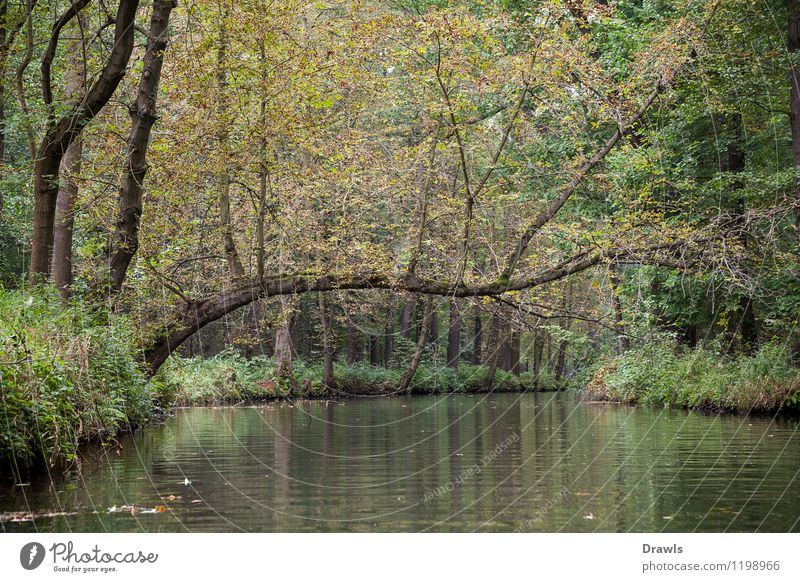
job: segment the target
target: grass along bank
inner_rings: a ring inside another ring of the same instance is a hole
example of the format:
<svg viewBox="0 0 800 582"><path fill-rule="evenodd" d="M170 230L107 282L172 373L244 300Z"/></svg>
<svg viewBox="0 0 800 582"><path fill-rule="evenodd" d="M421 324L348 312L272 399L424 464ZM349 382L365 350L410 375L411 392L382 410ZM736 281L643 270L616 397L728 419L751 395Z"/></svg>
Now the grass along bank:
<svg viewBox="0 0 800 582"><path fill-rule="evenodd" d="M766 344L755 354L730 356L703 347L682 351L674 342L665 341L631 349L621 356L601 361L595 368L582 392L583 400L602 400L628 403L740 412L771 412L783 409L800 410L800 371L792 365L789 350L775 344Z"/></svg>
<svg viewBox="0 0 800 582"><path fill-rule="evenodd" d="M283 398L289 396L289 388L274 381L276 369L272 359L264 356L246 358L232 348L212 357L184 358L173 356L165 363L159 376L166 397L175 405L182 406L222 403L232 403L248 400ZM404 370L400 368L386 368L365 364L345 365L337 362L334 367L335 387L328 389L322 385L322 364L295 361L293 368L296 384L290 396L298 398L330 398L373 395L397 395L397 387ZM456 369L423 363L419 367L409 388L409 394L438 394L484 392L488 390L488 367L462 364ZM520 391L533 387L532 373L523 373L518 376L498 368L492 389L496 391ZM549 386L544 377L540 384Z"/></svg>
<svg viewBox="0 0 800 582"><path fill-rule="evenodd" d="M245 358L232 348L210 358L184 358L172 356L154 379L146 376L133 325L126 316L75 301L65 307L54 289L0 290L0 466L17 474L26 469L74 460L79 446L88 441L112 440L122 430L147 424L174 406L233 403L248 400L283 398L290 395L272 380L275 374L274 361L265 357ZM387 369L365 365L336 366L337 389L326 389L321 385L322 366L296 361L293 369L297 382L292 397L306 398L395 393L403 369ZM461 365L458 370L426 364L420 365L409 390L413 394L485 391L488 370L481 366ZM500 391L522 390L533 385L530 373L519 376L497 369L494 389Z"/></svg>
<svg viewBox="0 0 800 582"><path fill-rule="evenodd" d="M77 304L63 307L55 290L9 291L0 289L0 466L11 466L17 469L72 459L81 442L106 438L131 425L141 425L150 421L158 408L153 400L156 392L143 373L130 322L124 317Z"/></svg>

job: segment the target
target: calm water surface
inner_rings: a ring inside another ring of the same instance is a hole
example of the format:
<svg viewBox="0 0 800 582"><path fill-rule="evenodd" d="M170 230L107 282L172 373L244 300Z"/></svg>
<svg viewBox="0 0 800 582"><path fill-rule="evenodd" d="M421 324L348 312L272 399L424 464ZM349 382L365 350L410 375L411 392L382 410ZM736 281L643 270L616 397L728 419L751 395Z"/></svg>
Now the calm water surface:
<svg viewBox="0 0 800 582"><path fill-rule="evenodd" d="M28 485L0 484L0 525L4 531L545 531L800 531L800 436L797 419L705 415L690 412L577 403L563 394L506 394L440 397L372 398L341 401L180 410L165 423L123 439L120 448L91 451L80 472L34 478Z"/></svg>

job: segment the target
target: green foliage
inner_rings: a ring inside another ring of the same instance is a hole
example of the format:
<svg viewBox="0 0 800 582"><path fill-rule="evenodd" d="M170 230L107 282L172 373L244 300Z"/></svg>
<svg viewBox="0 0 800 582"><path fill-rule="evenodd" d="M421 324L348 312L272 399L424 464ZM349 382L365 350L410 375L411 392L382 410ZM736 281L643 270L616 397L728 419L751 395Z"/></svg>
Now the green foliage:
<svg viewBox="0 0 800 582"><path fill-rule="evenodd" d="M800 370L792 366L789 352L783 346L773 343L766 345L753 356L741 355L730 357L706 347L681 352L673 342L649 342L641 347L629 351L622 356L601 362L594 371L584 393L587 398L644 404L750 412L773 411L782 408L796 408L800 401Z"/></svg>
<svg viewBox="0 0 800 582"><path fill-rule="evenodd" d="M22 466L73 458L79 444L87 440L108 437L127 426L147 423L154 411L150 390L139 364L131 326L125 317L87 308L78 304L63 308L57 294L53 290L39 289L32 292L0 290L0 442L0 465L16 464Z"/></svg>
<svg viewBox="0 0 800 582"><path fill-rule="evenodd" d="M247 359L234 349L228 349L211 358L181 358L174 355L163 367L156 380L160 386L167 386L172 403L179 405L218 403L286 397L290 392L276 383L274 361L262 356ZM349 366L337 362L334 372L336 386L328 391L322 385L322 364L297 361L294 364L295 390L291 395L297 397L334 397L360 395L394 394L404 371L401 367L386 368L360 363ZM488 367L462 364L456 369L423 363L418 368L410 387L411 394L437 394L483 392L488 391ZM498 368L492 389L496 391L510 391L530 389L533 385L533 376L529 373L518 376ZM540 386L546 389L554 387L549 378L540 378Z"/></svg>

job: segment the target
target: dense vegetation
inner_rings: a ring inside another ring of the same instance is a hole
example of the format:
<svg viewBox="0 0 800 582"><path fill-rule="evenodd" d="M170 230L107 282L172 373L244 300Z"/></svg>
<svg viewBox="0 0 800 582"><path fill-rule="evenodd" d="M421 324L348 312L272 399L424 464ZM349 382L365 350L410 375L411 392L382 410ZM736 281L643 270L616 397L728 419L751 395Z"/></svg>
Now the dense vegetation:
<svg viewBox="0 0 800 582"><path fill-rule="evenodd" d="M118 430L149 421L156 409L131 332L131 326L125 317L113 316L102 310L86 310L78 306L61 306L55 290L37 290L37 292L0 292L0 377L2 396L0 407L0 464L20 467L43 461L55 462L73 457L78 445L83 441L115 436Z"/></svg>
<svg viewBox="0 0 800 582"><path fill-rule="evenodd" d="M588 386L592 398L741 410L773 410L796 404L800 332L800 74L800 1L790 0L497 0L171 1L0 0L0 259L4 436L4 454L30 460L35 448L59 456L78 441L146 420L154 407L286 394L400 393Z"/></svg>

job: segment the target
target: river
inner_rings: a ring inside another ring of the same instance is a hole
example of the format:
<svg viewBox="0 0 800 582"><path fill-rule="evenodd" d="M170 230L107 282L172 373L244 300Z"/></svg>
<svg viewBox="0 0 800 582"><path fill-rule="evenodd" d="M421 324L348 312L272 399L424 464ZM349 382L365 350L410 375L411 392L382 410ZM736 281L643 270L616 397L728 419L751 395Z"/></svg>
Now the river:
<svg viewBox="0 0 800 582"><path fill-rule="evenodd" d="M577 402L564 393L513 394L378 398L181 409L167 421L122 438L117 447L89 447L80 469L63 475L39 475L29 483L0 482L0 525L4 531L74 532L293 531L524 531L528 532L800 531L800 438L797 419L765 416L708 415L695 412Z"/></svg>

